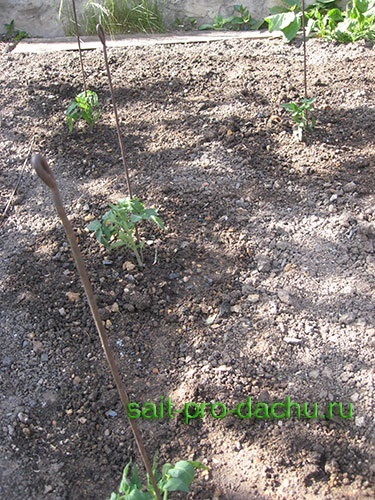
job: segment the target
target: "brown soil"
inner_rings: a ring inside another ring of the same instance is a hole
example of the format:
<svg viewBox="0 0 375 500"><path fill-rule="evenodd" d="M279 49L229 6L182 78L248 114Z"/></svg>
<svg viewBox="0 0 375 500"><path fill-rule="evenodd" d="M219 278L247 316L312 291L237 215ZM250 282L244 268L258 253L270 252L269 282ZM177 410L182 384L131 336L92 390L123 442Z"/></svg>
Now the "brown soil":
<svg viewBox="0 0 375 500"><path fill-rule="evenodd" d="M54 169L95 289L108 332L132 400L141 403L169 396L177 408L187 402L223 402L230 408L249 397L262 402L283 401L288 394L295 402L318 402L324 410L328 402L353 403L353 418L269 420L207 417L184 424L182 415L172 419L139 421L151 456L159 451L159 463L181 459L198 459L209 466L209 473L198 473L191 499L365 498L373 496L372 434L374 343L374 206L375 60L373 47L362 44L342 46L311 39L307 44L308 93L316 98L317 127L299 144L292 136L290 116L279 105L303 96L302 51L301 42L233 41L109 50L109 57L134 192L149 206L157 206L167 226L165 233L144 225L141 233L150 243L145 250L146 266L142 272L131 266L135 258L124 250L107 254L85 229L89 219L102 215L110 202L127 194L117 140L102 51L84 53L89 87L98 92L104 113L93 133L81 125L69 136L63 112L82 87L78 53L6 54L0 55L1 129L1 207L5 207L20 174L33 136L35 150L45 155ZM60 222L55 213L49 193L27 165L16 196L2 223L1 300L1 499L105 499L115 489L127 460L139 458L108 370Z"/></svg>

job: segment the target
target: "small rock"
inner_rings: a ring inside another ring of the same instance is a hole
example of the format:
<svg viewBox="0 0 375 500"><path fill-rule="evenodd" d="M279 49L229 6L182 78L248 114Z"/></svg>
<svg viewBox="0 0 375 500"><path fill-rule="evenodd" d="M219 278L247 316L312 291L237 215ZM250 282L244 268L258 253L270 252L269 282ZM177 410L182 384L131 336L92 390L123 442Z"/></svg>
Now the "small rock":
<svg viewBox="0 0 375 500"><path fill-rule="evenodd" d="M365 420L364 416L356 416L355 421L356 426L361 427L364 425L365 421Z"/></svg>
<svg viewBox="0 0 375 500"><path fill-rule="evenodd" d="M335 193L330 197L330 200L329 200L331 203L336 202L338 198L338 195L339 194Z"/></svg>
<svg viewBox="0 0 375 500"><path fill-rule="evenodd" d="M116 411L112 410L110 410L106 412L106 415L113 418L117 416L118 415Z"/></svg>
<svg viewBox="0 0 375 500"><path fill-rule="evenodd" d="M68 301L73 302L77 302L80 298L80 294L76 292L68 291L67 293L66 291L66 296L68 300Z"/></svg>
<svg viewBox="0 0 375 500"><path fill-rule="evenodd" d="M19 412L17 415L18 420L22 423L25 424L27 424L29 421L29 416L26 414L22 412Z"/></svg>
<svg viewBox="0 0 375 500"><path fill-rule="evenodd" d="M259 294L250 294L249 296L248 294L247 300L251 303L255 304L255 303L259 302L260 298Z"/></svg>
<svg viewBox="0 0 375 500"><path fill-rule="evenodd" d="M351 401L356 402L358 401L359 397L359 393L353 393L350 397Z"/></svg>
<svg viewBox="0 0 375 500"><path fill-rule="evenodd" d="M346 193L351 193L355 191L357 187L358 186L354 183L356 182L351 181L351 182L345 184L342 189Z"/></svg>
<svg viewBox="0 0 375 500"><path fill-rule="evenodd" d="M42 352L43 350L43 344L39 341L41 340L33 340L33 351L36 353Z"/></svg>
<svg viewBox="0 0 375 500"><path fill-rule="evenodd" d="M78 418L79 423L84 424L87 422L87 418L83 417L79 417L81 418Z"/></svg>
<svg viewBox="0 0 375 500"><path fill-rule="evenodd" d="M326 474L334 474L338 472L339 471L339 467L337 461L334 459L330 459L332 460L328 460L324 466L324 470Z"/></svg>
<svg viewBox="0 0 375 500"><path fill-rule="evenodd" d="M319 377L319 371L317 370L311 370L309 374L311 378L316 379Z"/></svg>
<svg viewBox="0 0 375 500"><path fill-rule="evenodd" d="M41 356L41 361L43 362L47 362L48 360L48 354L46 353L42 353Z"/></svg>
<svg viewBox="0 0 375 500"><path fill-rule="evenodd" d="M278 297L280 301L286 304L291 305L292 301L290 293L287 290L283 289L282 289L277 292Z"/></svg>
<svg viewBox="0 0 375 500"><path fill-rule="evenodd" d="M271 259L268 257L264 255L259 255L261 256L256 257L257 267L258 271L261 272L269 272L271 269Z"/></svg>
<svg viewBox="0 0 375 500"><path fill-rule="evenodd" d="M112 304L111 308L111 312L115 313L118 312L119 312L119 306L117 302L116 302Z"/></svg>
<svg viewBox="0 0 375 500"><path fill-rule="evenodd" d="M350 324L354 322L356 318L354 314L350 312L351 313L346 313L341 316L340 315L339 322L342 324L346 325Z"/></svg>
<svg viewBox="0 0 375 500"><path fill-rule="evenodd" d="M31 435L31 431L28 427L24 427L22 430L23 433L25 437L29 437Z"/></svg>
<svg viewBox="0 0 375 500"><path fill-rule="evenodd" d="M267 390L263 389L260 393L258 398L259 402L266 402L264 403L270 402L270 396Z"/></svg>
<svg viewBox="0 0 375 500"><path fill-rule="evenodd" d="M283 340L285 342L292 345L300 345L302 342L302 340L297 338L291 337L284 337Z"/></svg>
<svg viewBox="0 0 375 500"><path fill-rule="evenodd" d="M4 367L8 367L12 365L13 361L11 357L5 356L2 360L2 364Z"/></svg>
<svg viewBox="0 0 375 500"><path fill-rule="evenodd" d="M95 216L93 215L89 215L91 214L87 215L84 217L84 221L87 222L89 222L95 219Z"/></svg>
<svg viewBox="0 0 375 500"><path fill-rule="evenodd" d="M128 272L132 271L137 267L132 262L128 261L127 261L123 263L122 268L124 271L128 271Z"/></svg>
<svg viewBox="0 0 375 500"><path fill-rule="evenodd" d="M58 309L59 314L63 317L66 316L66 312L64 308L59 308L61 309Z"/></svg>
<svg viewBox="0 0 375 500"><path fill-rule="evenodd" d="M113 261L108 259L104 259L103 261L103 265L108 266L112 265L113 263Z"/></svg>
<svg viewBox="0 0 375 500"><path fill-rule="evenodd" d="M168 277L169 280L173 280L179 278L179 276L180 276L178 272L173 272L169 274Z"/></svg>

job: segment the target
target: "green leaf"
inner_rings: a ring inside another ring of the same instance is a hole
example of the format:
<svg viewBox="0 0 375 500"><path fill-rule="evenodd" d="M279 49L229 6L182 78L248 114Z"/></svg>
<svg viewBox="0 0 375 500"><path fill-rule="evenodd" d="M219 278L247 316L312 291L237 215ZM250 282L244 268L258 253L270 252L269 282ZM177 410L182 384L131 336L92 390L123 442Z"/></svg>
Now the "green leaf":
<svg viewBox="0 0 375 500"><path fill-rule="evenodd" d="M163 465L162 470L162 476L165 476L172 467L173 469L173 465L169 463L167 463Z"/></svg>
<svg viewBox="0 0 375 500"><path fill-rule="evenodd" d="M130 221L134 223L140 222L143 218L141 215L131 214L130 217Z"/></svg>
<svg viewBox="0 0 375 500"><path fill-rule="evenodd" d="M188 492L191 484L194 478L195 470L193 465L188 461L180 461L175 464L175 466L169 469L166 475L168 479L164 485L163 489L167 491L181 491Z"/></svg>
<svg viewBox="0 0 375 500"><path fill-rule="evenodd" d="M125 467L123 471L122 479L119 488L119 492L121 493L125 493L129 491L129 486L130 486L128 478L129 473L131 465L132 462L130 461Z"/></svg>
<svg viewBox="0 0 375 500"><path fill-rule="evenodd" d="M189 487L179 478L175 478L171 477L165 484L163 490L166 491L171 491L169 492L176 491L189 492Z"/></svg>
<svg viewBox="0 0 375 500"><path fill-rule="evenodd" d="M95 219L96 220L91 221L87 226L87 229L90 231L95 232L99 229L100 229L102 225L99 221Z"/></svg>
<svg viewBox="0 0 375 500"><path fill-rule="evenodd" d="M198 30L213 30L214 28L212 24L203 24L199 26Z"/></svg>
<svg viewBox="0 0 375 500"><path fill-rule="evenodd" d="M294 111L298 110L298 105L292 102L288 102L290 103L282 103L281 106L282 107L288 111L290 112L294 112Z"/></svg>
<svg viewBox="0 0 375 500"><path fill-rule="evenodd" d="M343 15L341 10L337 8L332 8L334 9L329 10L327 14L327 18L331 21L334 22L338 22L343 20Z"/></svg>
<svg viewBox="0 0 375 500"><path fill-rule="evenodd" d="M152 496L147 492L144 492L138 489L132 489L130 492L121 497L121 500L152 500Z"/></svg>
<svg viewBox="0 0 375 500"><path fill-rule="evenodd" d="M189 462L194 468L195 469L209 470L209 468L200 462L198 461L189 461Z"/></svg>
<svg viewBox="0 0 375 500"><path fill-rule="evenodd" d="M283 14L282 13L288 12L288 9L284 8L286 7L279 6L276 6L269 8L271 15Z"/></svg>
<svg viewBox="0 0 375 500"><path fill-rule="evenodd" d="M165 229L165 225L163 221L157 216L152 216L150 219L150 221L154 222L157 226L163 230Z"/></svg>
<svg viewBox="0 0 375 500"><path fill-rule="evenodd" d="M276 14L265 18L265 20L269 26L268 28L270 32L275 31L281 31L283 30L296 21L297 17L294 12L288 12L281 14Z"/></svg>
<svg viewBox="0 0 375 500"><path fill-rule="evenodd" d="M283 28L281 30L284 36L284 39L289 42L290 41L295 38L297 34L301 27L301 19L300 17L296 17L294 21L287 26Z"/></svg>

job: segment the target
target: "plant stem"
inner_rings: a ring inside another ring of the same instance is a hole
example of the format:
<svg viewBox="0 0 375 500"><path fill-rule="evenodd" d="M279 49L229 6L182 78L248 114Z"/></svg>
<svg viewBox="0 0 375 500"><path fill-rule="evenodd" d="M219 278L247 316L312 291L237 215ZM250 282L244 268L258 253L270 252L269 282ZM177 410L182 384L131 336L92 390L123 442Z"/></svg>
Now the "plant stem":
<svg viewBox="0 0 375 500"><path fill-rule="evenodd" d="M103 322L101 318L99 310L83 258L77 243L75 234L71 224L66 214L56 180L53 173L44 157L37 154L32 154L31 163L38 175L42 180L51 190L56 210L61 220L72 251L76 266L82 282L102 346L122 403L126 414L129 402L129 398L121 377L113 352L110 346ZM157 500L161 500L161 496L153 473L152 466L145 447L139 427L134 420L127 417L144 464L156 493Z"/></svg>
<svg viewBox="0 0 375 500"><path fill-rule="evenodd" d="M74 17L75 27L78 46L79 52L80 62L83 80L83 86L85 94L87 90L86 81L86 77L84 69L82 53L80 36L79 33L79 29L77 15L76 9L75 0L72 0L72 4Z"/></svg>

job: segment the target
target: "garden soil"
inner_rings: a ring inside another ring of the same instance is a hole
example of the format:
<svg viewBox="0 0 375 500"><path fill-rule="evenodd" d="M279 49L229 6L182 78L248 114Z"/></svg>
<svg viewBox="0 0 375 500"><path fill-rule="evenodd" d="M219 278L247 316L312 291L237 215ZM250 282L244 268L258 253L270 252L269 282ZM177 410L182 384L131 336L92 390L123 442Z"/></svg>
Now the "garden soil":
<svg viewBox="0 0 375 500"><path fill-rule="evenodd" d="M107 332L131 400L139 404L170 399L177 411L187 402L207 403L204 417L185 422L183 416L138 419L151 458L157 452L159 464L185 459L202 461L209 469L198 473L188 498L201 499L373 498L374 266L375 57L372 44L339 45L314 39L307 42L308 95L316 97L316 127L299 142L293 137L291 116L280 105L304 97L302 41L286 44L279 40L233 40L108 50L126 157L134 192L149 206L157 207L167 230L143 224L139 233L144 240L145 269L138 269L133 255L124 248L108 253L85 227L127 193L102 50L84 52L88 87L98 93L103 116L92 130L80 123L70 135L63 112L83 87L78 52L0 55L1 133L0 151L1 211L5 208L19 179L19 188L1 221L1 398L0 431L1 499L106 499L119 483L124 465L132 458L144 472L100 344L61 223L57 217L48 188L36 177L27 160L29 149L44 154L56 176L71 221L86 262ZM309 403L307 417L292 408L290 419L267 418L266 405L286 402L288 395L293 403ZM251 416L247 405L241 405L242 419L233 410L250 397L258 412ZM337 406L331 419L327 412L329 402L342 402L342 417ZM318 404L320 418L313 419L313 402Z"/></svg>

